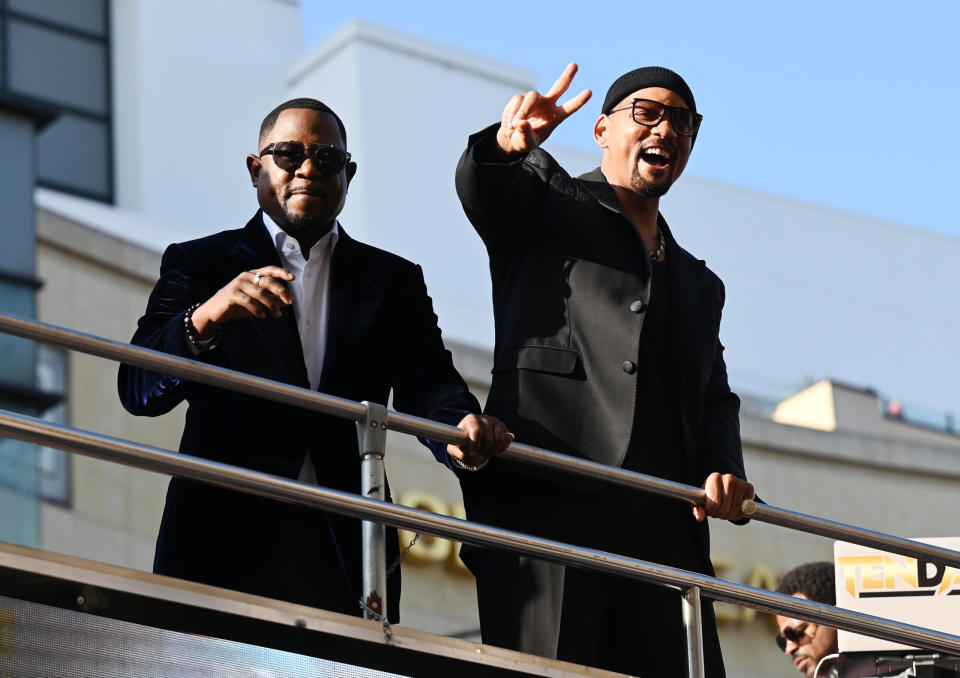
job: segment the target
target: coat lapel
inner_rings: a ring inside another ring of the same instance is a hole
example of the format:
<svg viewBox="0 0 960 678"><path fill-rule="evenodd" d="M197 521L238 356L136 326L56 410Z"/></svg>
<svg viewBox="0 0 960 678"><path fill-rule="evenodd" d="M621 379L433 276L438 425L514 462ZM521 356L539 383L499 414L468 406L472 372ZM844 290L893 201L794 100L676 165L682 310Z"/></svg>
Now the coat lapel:
<svg viewBox="0 0 960 678"><path fill-rule="evenodd" d="M703 303L703 276L706 263L696 259L678 245L662 216L658 216L659 224L665 236L667 255L670 269L671 291L671 319L678 383L681 388L681 397L684 397L690 370L696 360L702 358L699 354L704 312Z"/></svg>
<svg viewBox="0 0 960 678"><path fill-rule="evenodd" d="M263 319L253 317L246 320L254 329L256 334L262 341L266 350L286 374L288 383L309 388L309 384L295 314L291 306L284 309L280 319L269 316ZM248 222L231 253L235 263L242 270L251 270L271 265L280 267L282 264L262 220L261 212L259 212Z"/></svg>
<svg viewBox="0 0 960 678"><path fill-rule="evenodd" d="M650 280L652 269L648 251L642 239L630 220L623 211L613 189L609 184L599 167L577 178L588 194L600 205L609 211L619 215L634 236L641 252L639 260L642 268L641 277L645 280Z"/></svg>

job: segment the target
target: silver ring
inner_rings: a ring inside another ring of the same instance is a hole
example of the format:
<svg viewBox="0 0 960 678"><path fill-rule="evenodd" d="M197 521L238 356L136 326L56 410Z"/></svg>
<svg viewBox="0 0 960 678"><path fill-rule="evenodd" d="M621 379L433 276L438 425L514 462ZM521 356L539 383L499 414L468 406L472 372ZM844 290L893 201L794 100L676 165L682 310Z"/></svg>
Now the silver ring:
<svg viewBox="0 0 960 678"><path fill-rule="evenodd" d="M264 273L260 271L256 272L254 278L255 283L259 288L260 286L260 282L263 277L264 277Z"/></svg>

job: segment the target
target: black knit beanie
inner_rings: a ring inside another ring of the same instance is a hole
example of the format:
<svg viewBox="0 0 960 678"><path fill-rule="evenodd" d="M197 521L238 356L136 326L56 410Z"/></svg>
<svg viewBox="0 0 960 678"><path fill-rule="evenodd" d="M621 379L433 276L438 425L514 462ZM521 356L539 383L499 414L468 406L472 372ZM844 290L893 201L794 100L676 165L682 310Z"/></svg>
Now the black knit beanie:
<svg viewBox="0 0 960 678"><path fill-rule="evenodd" d="M638 90L651 87L660 87L668 89L678 94L684 101L692 112L696 112L696 106L692 92L682 77L673 71L664 67L650 66L636 69L621 76L610 86L603 103L602 114L609 114L613 107L628 95Z"/></svg>

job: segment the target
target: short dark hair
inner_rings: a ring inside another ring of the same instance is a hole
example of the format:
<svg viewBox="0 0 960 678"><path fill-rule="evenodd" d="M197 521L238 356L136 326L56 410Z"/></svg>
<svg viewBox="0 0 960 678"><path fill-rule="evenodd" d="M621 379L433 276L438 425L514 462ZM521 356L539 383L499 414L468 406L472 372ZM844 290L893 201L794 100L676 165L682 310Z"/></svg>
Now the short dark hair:
<svg viewBox="0 0 960 678"><path fill-rule="evenodd" d="M791 570L785 574L776 591L788 595L802 594L813 601L831 605L836 605L835 576L835 569L832 563L824 561L803 564Z"/></svg>
<svg viewBox="0 0 960 678"><path fill-rule="evenodd" d="M347 142L347 134L343 123L337 114L329 107L318 100L310 98L297 98L286 101L275 108L263 119L260 129L259 138L261 140L272 130L276 123L279 116L283 111L291 109L308 109L330 114L336 121L338 125L345 147Z"/></svg>

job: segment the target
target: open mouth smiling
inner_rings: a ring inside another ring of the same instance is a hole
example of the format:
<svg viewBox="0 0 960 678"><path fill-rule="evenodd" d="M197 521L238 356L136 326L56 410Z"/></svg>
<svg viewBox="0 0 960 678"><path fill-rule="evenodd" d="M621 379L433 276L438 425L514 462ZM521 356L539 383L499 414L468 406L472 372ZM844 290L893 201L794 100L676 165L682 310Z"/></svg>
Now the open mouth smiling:
<svg viewBox="0 0 960 678"><path fill-rule="evenodd" d="M657 169L664 169L670 165L673 159L673 154L671 150L661 146L652 146L647 148L642 149L640 153L640 160Z"/></svg>

